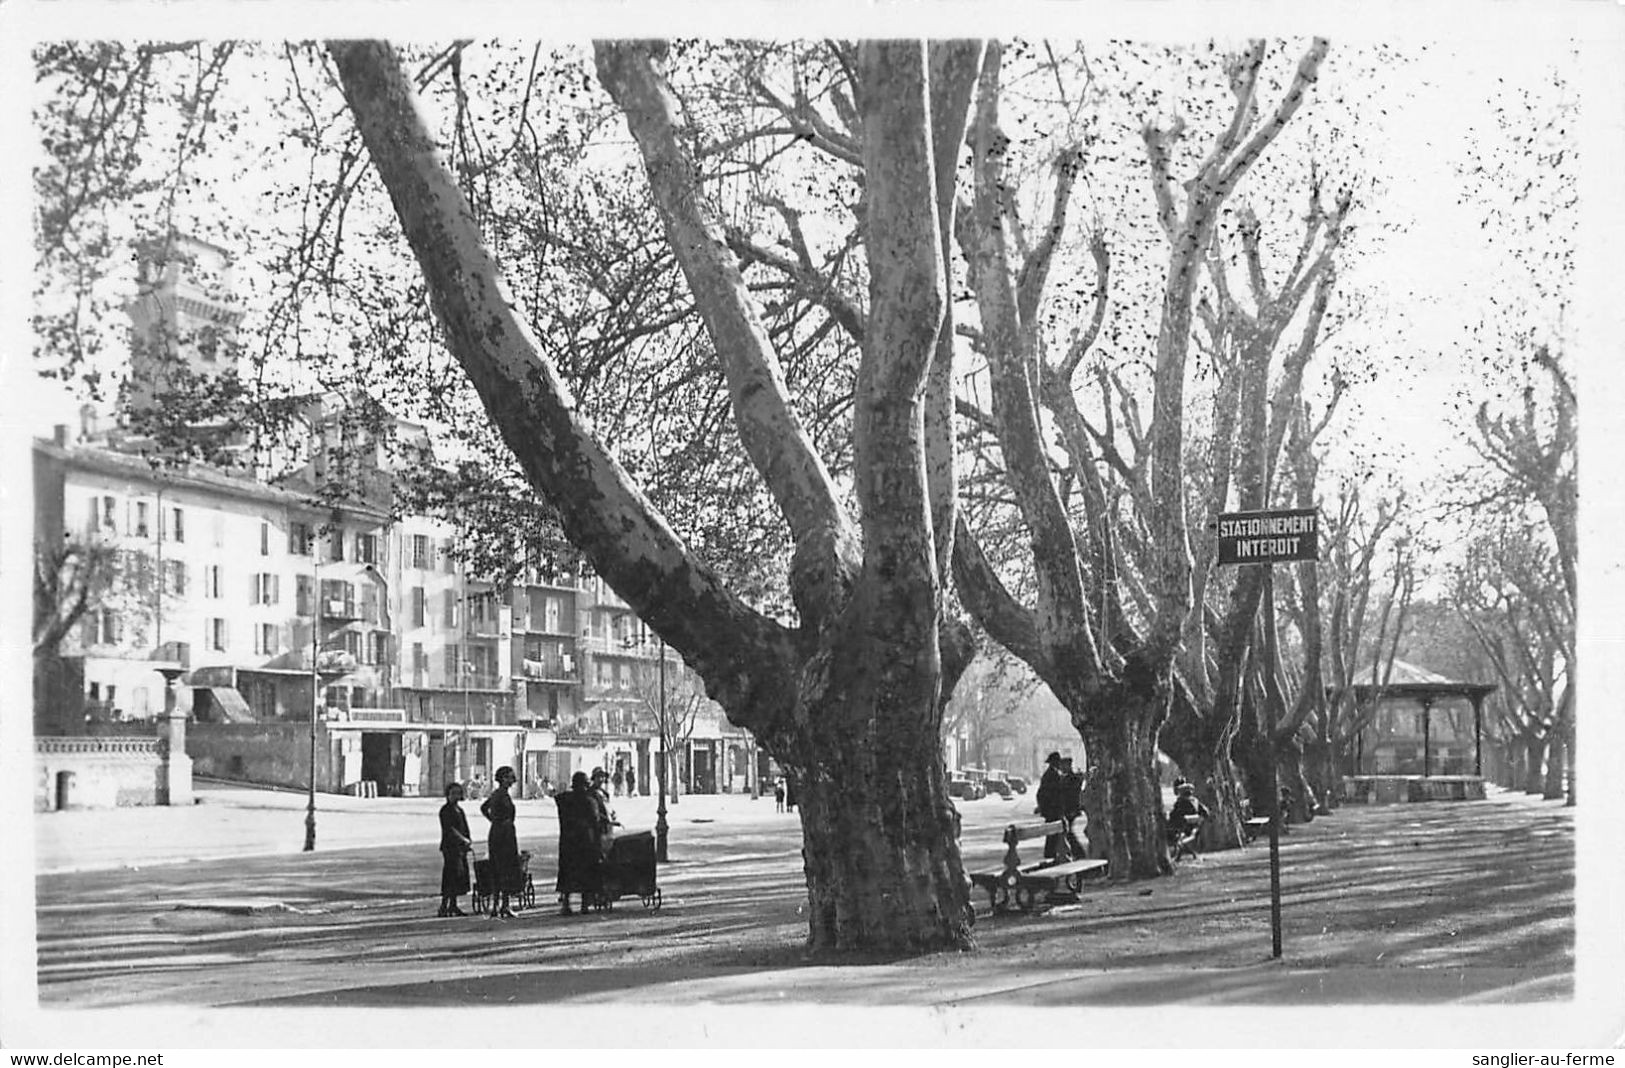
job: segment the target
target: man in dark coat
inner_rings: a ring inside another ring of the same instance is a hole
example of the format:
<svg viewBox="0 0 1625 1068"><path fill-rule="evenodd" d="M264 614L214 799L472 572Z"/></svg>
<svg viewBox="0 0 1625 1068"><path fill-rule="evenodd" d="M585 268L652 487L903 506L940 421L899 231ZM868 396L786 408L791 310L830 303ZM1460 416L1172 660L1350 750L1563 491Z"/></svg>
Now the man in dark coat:
<svg viewBox="0 0 1625 1068"><path fill-rule="evenodd" d="M437 915L441 917L467 915L458 907L456 898L470 890L469 857L472 846L470 829L460 804L465 794L460 783L448 783L445 789L446 802L439 811L441 833L440 850L443 856L440 908Z"/></svg>
<svg viewBox="0 0 1625 1068"><path fill-rule="evenodd" d="M1061 769L1062 759L1059 753L1052 751L1046 758L1046 769L1040 779L1036 797L1038 815L1045 821L1064 821L1066 808ZM1054 859L1064 848L1064 834L1056 834L1046 837L1044 853L1045 859Z"/></svg>
<svg viewBox="0 0 1625 1068"><path fill-rule="evenodd" d="M609 848L611 821L606 808L585 772L576 772L572 777L570 789L556 796L559 819L559 861L556 888L560 898L562 915L572 915L569 898L572 893L581 894L581 913L587 913L590 896L600 890L601 866Z"/></svg>
<svg viewBox="0 0 1625 1068"><path fill-rule="evenodd" d="M1077 834L1077 823L1083 812L1083 795L1084 775L1075 769L1073 757L1063 757L1060 771L1063 818L1066 824L1065 836L1071 859L1081 859L1087 854L1085 846Z"/></svg>

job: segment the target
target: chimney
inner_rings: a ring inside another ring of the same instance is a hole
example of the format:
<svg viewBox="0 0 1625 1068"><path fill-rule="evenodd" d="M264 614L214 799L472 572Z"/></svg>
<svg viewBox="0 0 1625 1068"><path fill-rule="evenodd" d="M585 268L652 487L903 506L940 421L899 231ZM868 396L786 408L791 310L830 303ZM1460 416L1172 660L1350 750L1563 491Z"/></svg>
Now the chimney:
<svg viewBox="0 0 1625 1068"><path fill-rule="evenodd" d="M97 410L93 404L87 403L80 407L81 425L81 440L91 441L95 439L99 432Z"/></svg>
<svg viewBox="0 0 1625 1068"><path fill-rule="evenodd" d="M55 424L53 428L53 434L54 444L59 447L65 447L68 443L68 426L65 424Z"/></svg>

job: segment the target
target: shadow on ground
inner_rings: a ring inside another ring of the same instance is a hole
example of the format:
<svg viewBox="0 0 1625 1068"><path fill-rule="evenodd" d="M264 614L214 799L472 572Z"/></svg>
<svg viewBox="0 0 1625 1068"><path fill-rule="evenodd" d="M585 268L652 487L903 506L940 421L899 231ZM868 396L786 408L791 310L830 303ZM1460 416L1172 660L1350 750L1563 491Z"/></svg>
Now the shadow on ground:
<svg viewBox="0 0 1625 1068"><path fill-rule="evenodd" d="M1282 840L1284 961L1271 962L1267 848L1261 844L1183 864L1173 877L1144 884L1090 886L1078 901L1033 913L989 913L981 896L975 962L948 953L874 964L836 966L805 954L799 843L794 827L694 828L659 876L665 907L648 911L634 896L605 914L557 916L551 855L534 858L537 905L513 920L434 917L439 856L431 847L349 850L37 878L40 1001L47 1007L99 1007L142 1004L383 1006L559 1003L623 998L671 1003L805 1000L852 1004L1293 1004L1543 1000L1571 996L1574 946L1573 812L1556 803L1499 793L1487 801L1348 808L1295 829ZM966 805L966 865L998 862L998 828L1018 810Z"/></svg>

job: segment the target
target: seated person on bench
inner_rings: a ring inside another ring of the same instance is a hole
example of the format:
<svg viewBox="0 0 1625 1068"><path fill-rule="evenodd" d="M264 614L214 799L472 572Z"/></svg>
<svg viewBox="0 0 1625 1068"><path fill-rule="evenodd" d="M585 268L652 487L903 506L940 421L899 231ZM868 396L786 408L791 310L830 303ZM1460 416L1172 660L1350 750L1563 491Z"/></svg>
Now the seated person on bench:
<svg viewBox="0 0 1625 1068"><path fill-rule="evenodd" d="M1196 797L1194 784L1182 782L1177 789L1177 796L1168 818L1168 833L1170 846L1188 845L1189 840L1193 839L1200 821L1210 818L1210 810ZM1181 852L1191 851L1184 848Z"/></svg>

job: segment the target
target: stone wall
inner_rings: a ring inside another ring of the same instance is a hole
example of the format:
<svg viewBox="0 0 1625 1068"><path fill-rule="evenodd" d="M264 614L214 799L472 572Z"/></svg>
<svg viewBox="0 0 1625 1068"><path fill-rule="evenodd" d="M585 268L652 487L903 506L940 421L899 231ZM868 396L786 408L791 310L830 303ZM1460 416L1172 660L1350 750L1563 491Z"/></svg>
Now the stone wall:
<svg viewBox="0 0 1625 1068"><path fill-rule="evenodd" d="M309 783L310 726L302 722L220 723L194 723L188 726L187 750L193 762L193 775L241 782L306 789ZM316 783L318 791L333 791L333 772L332 741L325 725L318 724Z"/></svg>
<svg viewBox="0 0 1625 1068"><path fill-rule="evenodd" d="M104 808L167 803L165 747L156 736L122 736L100 737L47 736L35 738L35 811L52 811L64 808Z"/></svg>
<svg viewBox="0 0 1625 1068"><path fill-rule="evenodd" d="M1354 803L1384 804L1442 800L1483 800L1486 796L1483 779L1475 776L1435 776L1431 777L1392 775L1361 775L1343 777L1343 801Z"/></svg>

